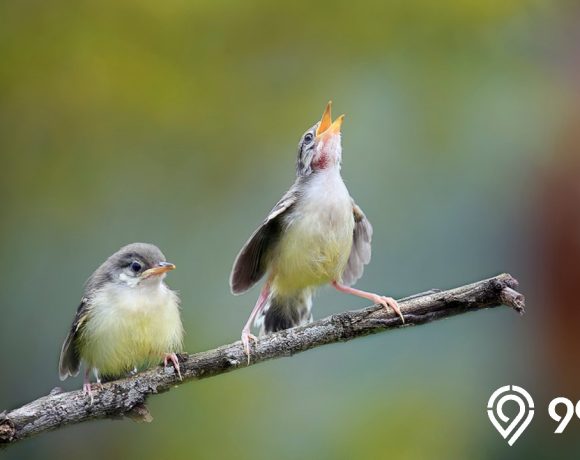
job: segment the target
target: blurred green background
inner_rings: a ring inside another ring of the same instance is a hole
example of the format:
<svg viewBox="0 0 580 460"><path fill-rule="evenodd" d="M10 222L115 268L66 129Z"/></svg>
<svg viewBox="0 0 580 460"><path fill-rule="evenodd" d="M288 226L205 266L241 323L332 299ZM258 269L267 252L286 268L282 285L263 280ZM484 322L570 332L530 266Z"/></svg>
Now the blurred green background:
<svg viewBox="0 0 580 460"><path fill-rule="evenodd" d="M14 408L61 385L57 373L58 355L87 277L109 255L127 242L148 241L158 245L178 268L167 280L182 295L187 352L195 352L236 340L259 291L233 298L228 287L229 270L239 248L293 180L296 146L302 132L318 120L327 101L332 98L336 113L347 113L343 131L343 177L374 226L373 259L358 286L398 297L433 288L452 287L507 271L517 277L528 300L528 314L521 318L506 307L335 345L182 387L149 400L153 424L101 421L69 427L28 440L1 453L6 458L230 458L241 459L514 458L578 458L580 421L574 418L563 435L553 435L556 425L547 415L547 404L555 395L580 400L577 286L580 281L580 82L580 9L577 1L497 0L279 2L259 1L2 1L0 5L0 409ZM511 449L486 419L486 403L493 390L506 383L524 386L536 400L536 419ZM315 301L315 318L366 305L364 301L322 289ZM79 377L61 384L68 390L81 387Z"/></svg>

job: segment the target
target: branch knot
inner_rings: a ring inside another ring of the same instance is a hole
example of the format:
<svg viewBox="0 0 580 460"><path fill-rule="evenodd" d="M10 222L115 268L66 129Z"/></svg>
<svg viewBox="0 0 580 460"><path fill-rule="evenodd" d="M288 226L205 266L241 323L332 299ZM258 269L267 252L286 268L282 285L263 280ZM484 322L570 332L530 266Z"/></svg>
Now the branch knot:
<svg viewBox="0 0 580 460"><path fill-rule="evenodd" d="M0 413L0 444L9 442L13 441L16 433L15 425L7 416L6 411Z"/></svg>

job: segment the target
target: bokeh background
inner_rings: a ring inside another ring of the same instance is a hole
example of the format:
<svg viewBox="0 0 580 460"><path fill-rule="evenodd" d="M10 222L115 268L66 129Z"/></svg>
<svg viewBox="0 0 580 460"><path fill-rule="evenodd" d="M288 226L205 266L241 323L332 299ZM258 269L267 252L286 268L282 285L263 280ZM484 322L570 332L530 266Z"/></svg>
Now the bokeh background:
<svg viewBox="0 0 580 460"><path fill-rule="evenodd" d="M556 424L548 418L547 404L555 395L580 400L579 340L580 230L580 9L577 2L543 0L341 1L324 2L214 1L6 1L0 5L0 409L13 408L58 387L57 358L87 277L109 254L130 241L157 243L178 268L167 280L182 296L187 351L198 351L236 340L258 294L257 288L238 298L229 294L228 277L233 259L242 244L293 180L296 145L302 132L318 120L328 99L333 99L336 113L345 112L343 177L375 227L373 258L358 286L399 297L432 288L452 287L507 271L519 279L528 302L528 314L521 318L506 307L331 346L182 387L150 399L153 424L102 421L69 427L28 440L1 453L6 458L230 458L241 459L514 458L579 458L580 419L574 418L563 435L553 435ZM504 384L520 384L533 395L538 410L532 425L510 449L487 420L485 406L492 391ZM315 317L366 305L364 301L322 289L315 302ZM63 383L65 389L79 388L79 378Z"/></svg>

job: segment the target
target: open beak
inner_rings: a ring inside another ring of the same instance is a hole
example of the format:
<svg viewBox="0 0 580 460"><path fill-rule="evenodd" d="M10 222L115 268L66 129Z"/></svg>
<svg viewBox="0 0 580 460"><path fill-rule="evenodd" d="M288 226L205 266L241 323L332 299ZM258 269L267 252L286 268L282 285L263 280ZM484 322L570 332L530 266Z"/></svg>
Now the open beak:
<svg viewBox="0 0 580 460"><path fill-rule="evenodd" d="M326 133L332 134L336 134L340 133L342 123L344 119L344 115L339 116L333 123L332 119L331 112L332 101L329 101L326 107L316 132L316 136L319 137Z"/></svg>
<svg viewBox="0 0 580 460"><path fill-rule="evenodd" d="M157 266L149 269L143 272L141 276L142 279L146 279L153 276L157 276L163 274L176 268L174 264L167 262L160 262Z"/></svg>

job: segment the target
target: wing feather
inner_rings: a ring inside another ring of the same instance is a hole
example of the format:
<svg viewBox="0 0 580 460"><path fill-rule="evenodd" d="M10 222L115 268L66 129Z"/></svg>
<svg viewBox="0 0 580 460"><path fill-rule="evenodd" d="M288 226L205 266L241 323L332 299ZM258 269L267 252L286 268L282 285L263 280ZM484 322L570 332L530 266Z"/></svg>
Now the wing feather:
<svg viewBox="0 0 580 460"><path fill-rule="evenodd" d="M353 233L353 241L350 255L346 266L342 275L342 282L347 285L353 285L362 275L364 270L364 266L370 262L371 256L371 244L373 231L372 226L359 206L353 200L353 216L355 221L355 225Z"/></svg>
<svg viewBox="0 0 580 460"><path fill-rule="evenodd" d="M297 201L297 195L294 186L284 195L271 211L260 227L256 230L245 244L237 256L233 266L230 278L230 286L233 294L240 294L246 291L259 281L267 270L267 261L269 253L278 240L282 229L282 219L285 213L289 211Z"/></svg>
<svg viewBox="0 0 580 460"><path fill-rule="evenodd" d="M78 338L81 333L90 311L90 305L89 300L85 297L83 297L77 311L70 330L62 346L59 362L59 375L61 380L65 380L69 375L74 377L74 376L78 375L81 361L77 345Z"/></svg>

